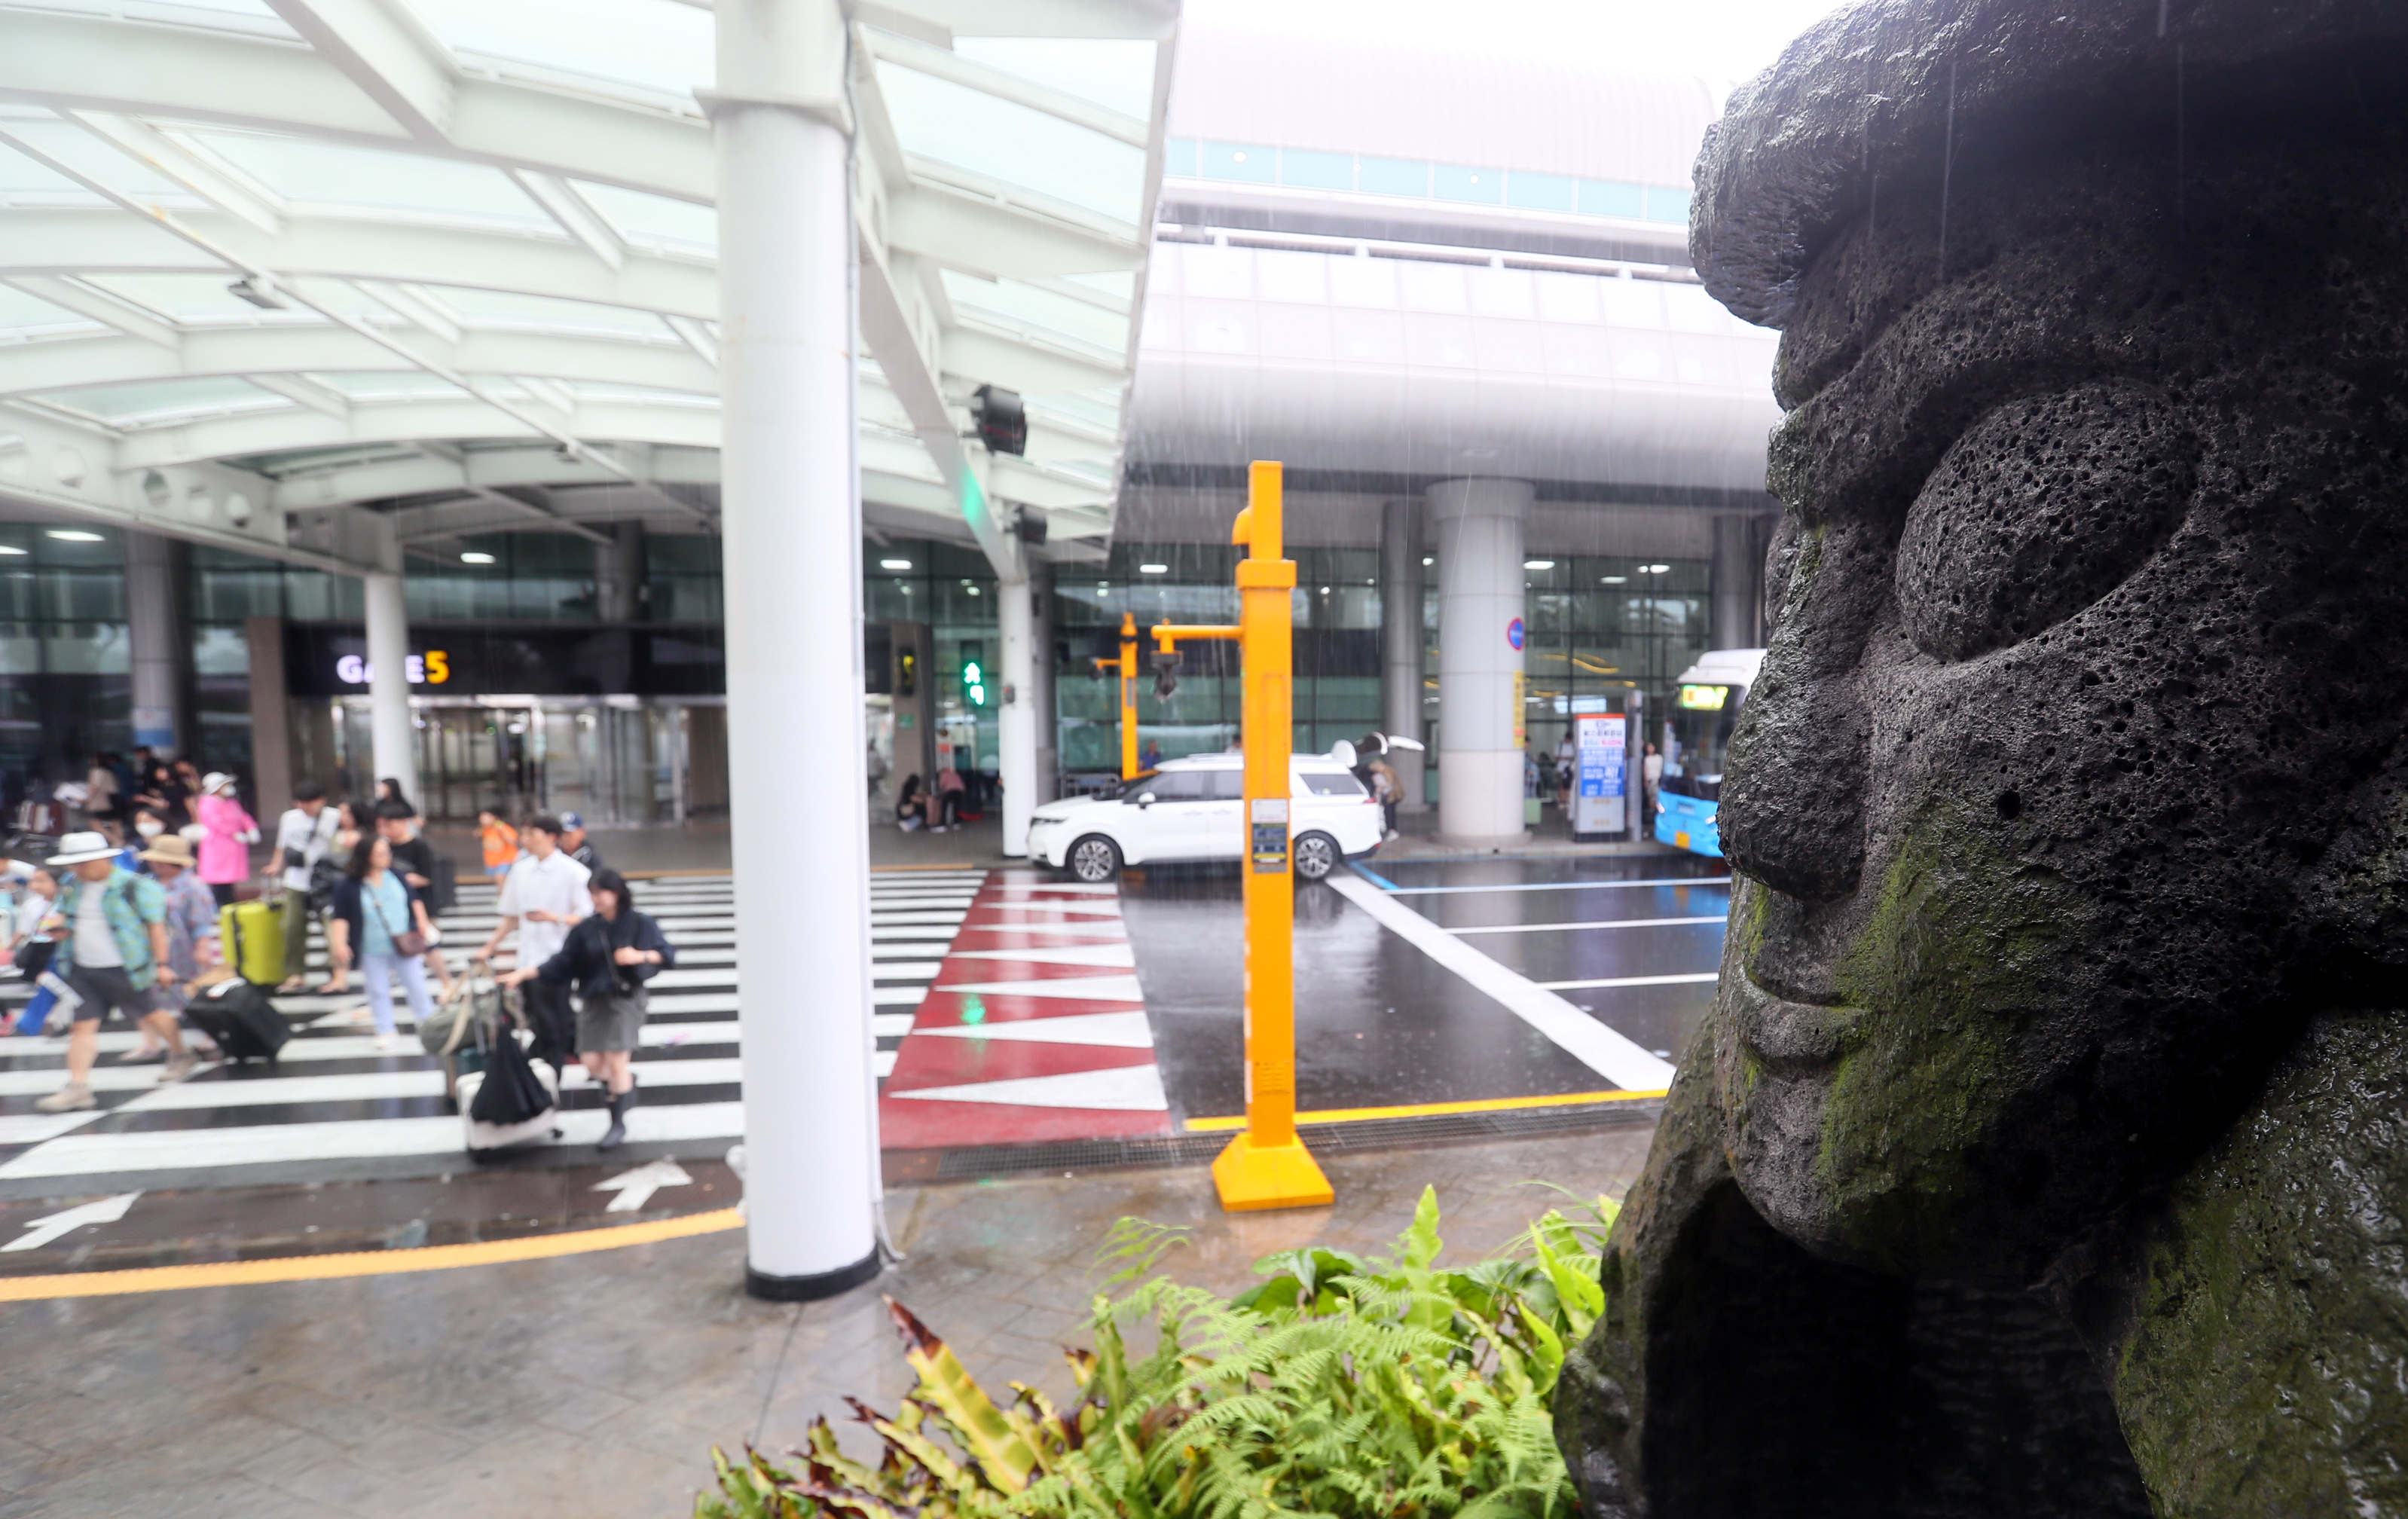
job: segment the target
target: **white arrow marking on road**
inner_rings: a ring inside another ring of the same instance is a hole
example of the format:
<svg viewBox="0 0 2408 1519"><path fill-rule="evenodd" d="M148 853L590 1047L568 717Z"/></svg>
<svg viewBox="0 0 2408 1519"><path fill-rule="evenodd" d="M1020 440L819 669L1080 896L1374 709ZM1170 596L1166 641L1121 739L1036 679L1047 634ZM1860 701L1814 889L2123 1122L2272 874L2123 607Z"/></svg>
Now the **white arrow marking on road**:
<svg viewBox="0 0 2408 1519"><path fill-rule="evenodd" d="M32 1221L18 1239L1 1247L0 1251L19 1251L38 1248L80 1227L117 1222L124 1216L132 1204L142 1193L136 1191L109 1197Z"/></svg>
<svg viewBox="0 0 2408 1519"><path fill-rule="evenodd" d="M630 1211L639 1210L657 1189L692 1184L692 1178L671 1159L653 1161L595 1184L592 1190L616 1191L619 1195L608 1204L607 1211Z"/></svg>

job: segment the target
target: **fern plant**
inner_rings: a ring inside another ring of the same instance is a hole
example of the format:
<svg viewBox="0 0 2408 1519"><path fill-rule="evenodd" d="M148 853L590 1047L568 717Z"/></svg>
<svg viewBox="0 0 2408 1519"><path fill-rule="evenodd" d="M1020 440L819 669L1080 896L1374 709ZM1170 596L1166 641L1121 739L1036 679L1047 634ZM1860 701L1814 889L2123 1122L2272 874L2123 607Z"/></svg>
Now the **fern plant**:
<svg viewBox="0 0 2408 1519"><path fill-rule="evenodd" d="M1184 1233L1125 1219L1107 1240L1103 1259L1118 1268L1091 1308L1092 1350L1065 1351L1080 1397L1066 1411L1022 1383L999 1404L913 1314L888 1300L918 1384L892 1417L852 1405L884 1445L875 1466L850 1459L823 1418L786 1463L748 1449L741 1462L713 1449L717 1486L697 1499L697 1519L1559 1519L1574 1511L1571 1488L1552 1440L1550 1401L1564 1354L1603 1310L1597 1258L1615 1209L1606 1198L1544 1213L1504 1256L1460 1270L1438 1270L1440 1207L1427 1188L1391 1257L1369 1260L1328 1249L1282 1253L1256 1263L1265 1282L1232 1301L1155 1273ZM1133 1357L1123 1326L1146 1323L1155 1330L1152 1352Z"/></svg>

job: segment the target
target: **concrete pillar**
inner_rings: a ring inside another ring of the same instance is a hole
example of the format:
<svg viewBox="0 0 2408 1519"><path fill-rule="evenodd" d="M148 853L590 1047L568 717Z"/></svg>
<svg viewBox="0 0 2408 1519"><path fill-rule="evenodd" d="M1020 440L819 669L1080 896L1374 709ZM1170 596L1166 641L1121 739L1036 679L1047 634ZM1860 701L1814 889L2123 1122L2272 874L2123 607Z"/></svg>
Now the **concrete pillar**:
<svg viewBox="0 0 2408 1519"><path fill-rule="evenodd" d="M748 1289L758 1297L793 1301L831 1296L876 1276L878 1190L868 936L867 803L862 659L861 513L853 458L856 378L849 145L838 121L846 63L844 21L832 0L720 0L715 9L719 93L710 97L717 170L729 805L738 943L748 947L738 970L745 1130ZM796 796L811 798L810 863L798 868L792 820Z"/></svg>
<svg viewBox="0 0 2408 1519"><path fill-rule="evenodd" d="M1524 528L1534 494L1528 482L1486 479L1442 481L1426 493L1440 576L1440 834L1472 841L1520 838L1524 831L1524 763L1518 675L1524 670L1525 616Z"/></svg>
<svg viewBox="0 0 2408 1519"><path fill-rule="evenodd" d="M611 543L593 545L596 619L605 623L627 623L644 619L645 550L642 522L629 519L610 524Z"/></svg>
<svg viewBox="0 0 2408 1519"><path fill-rule="evenodd" d="M1711 628L1713 649L1742 649L1761 646L1764 593L1765 544L1756 518L1718 514L1713 521Z"/></svg>
<svg viewBox="0 0 2408 1519"><path fill-rule="evenodd" d="M1009 857L1026 854L1026 836L1038 783L1037 753L1039 726L1035 677L1033 586L1027 579L1004 579L996 583L999 655L995 678L1000 682L1001 700L996 715L1002 823L1001 852Z"/></svg>
<svg viewBox="0 0 2408 1519"><path fill-rule="evenodd" d="M249 674L254 813L264 817L280 811L289 803L295 780L292 709L285 660L285 623L280 616L252 616L245 623Z"/></svg>
<svg viewBox="0 0 2408 1519"><path fill-rule="evenodd" d="M1379 552L1382 618L1381 636L1383 731L1396 737L1422 739L1424 732L1424 654L1422 552L1415 502L1404 498L1383 504ZM1426 806L1425 754L1398 750L1388 756L1403 786L1402 810L1420 811Z"/></svg>
<svg viewBox="0 0 2408 1519"><path fill-rule="evenodd" d="M125 590L131 666L131 711L134 745L150 747L165 756L188 752L192 731L190 693L193 647L189 594L189 552L183 542L150 533L124 533Z"/></svg>
<svg viewBox="0 0 2408 1519"><path fill-rule="evenodd" d="M402 793L415 804L421 800L415 764L415 725L409 703L408 660L409 645L403 575L375 571L364 577L364 595L370 685L372 762L374 774L369 782L371 796L377 782L389 778L398 781Z"/></svg>
<svg viewBox="0 0 2408 1519"><path fill-rule="evenodd" d="M1031 704L1036 727L1035 751L1037 791L1031 805L1039 805L1055 799L1059 770L1058 738L1059 725L1056 690L1055 623L1054 606L1054 569L1050 563L1031 561L1029 567L1032 649Z"/></svg>

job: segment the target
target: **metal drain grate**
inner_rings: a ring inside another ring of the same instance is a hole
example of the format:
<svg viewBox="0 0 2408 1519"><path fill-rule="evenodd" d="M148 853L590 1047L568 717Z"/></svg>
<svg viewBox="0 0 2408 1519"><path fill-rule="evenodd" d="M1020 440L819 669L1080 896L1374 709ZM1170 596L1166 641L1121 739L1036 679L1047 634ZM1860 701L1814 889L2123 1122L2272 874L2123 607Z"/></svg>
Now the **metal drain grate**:
<svg viewBox="0 0 2408 1519"><path fill-rule="evenodd" d="M1662 1108L1660 1098L1618 1103L1299 1125L1299 1132L1311 1148L1323 1153L1367 1153L1462 1141L1564 1134L1655 1123ZM1228 1134L1213 1133L1142 1139L1081 1140L1017 1146L966 1147L944 1152L934 1175L937 1181L963 1181L1041 1173L1177 1168L1208 1165L1230 1140Z"/></svg>

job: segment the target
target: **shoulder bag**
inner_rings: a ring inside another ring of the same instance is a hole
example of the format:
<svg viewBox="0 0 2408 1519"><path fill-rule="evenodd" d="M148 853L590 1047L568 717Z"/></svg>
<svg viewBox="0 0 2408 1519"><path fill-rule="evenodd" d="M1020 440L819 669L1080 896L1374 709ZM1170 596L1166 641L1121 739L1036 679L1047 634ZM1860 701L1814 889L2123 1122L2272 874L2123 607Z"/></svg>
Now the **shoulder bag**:
<svg viewBox="0 0 2408 1519"><path fill-rule="evenodd" d="M395 931L382 909L380 898L362 881L361 886L363 897L369 909L374 911L393 940L394 953L399 958L410 959L423 955L430 946L424 934L413 928L406 932Z"/></svg>

